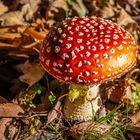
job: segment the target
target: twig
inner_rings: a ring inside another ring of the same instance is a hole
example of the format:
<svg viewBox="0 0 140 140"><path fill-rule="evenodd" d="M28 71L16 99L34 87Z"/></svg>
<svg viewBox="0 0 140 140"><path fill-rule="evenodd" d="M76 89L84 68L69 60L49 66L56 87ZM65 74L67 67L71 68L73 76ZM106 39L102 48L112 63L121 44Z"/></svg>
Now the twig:
<svg viewBox="0 0 140 140"><path fill-rule="evenodd" d="M21 128L21 124L20 123L17 134L16 135L13 140L18 140L18 139L20 132Z"/></svg>
<svg viewBox="0 0 140 140"><path fill-rule="evenodd" d="M18 47L14 44L11 44L0 42L0 48L16 48Z"/></svg>
<svg viewBox="0 0 140 140"><path fill-rule="evenodd" d="M33 42L33 43L26 45L25 45L21 48L30 49L37 45L39 43L37 42Z"/></svg>
<svg viewBox="0 0 140 140"><path fill-rule="evenodd" d="M36 117L43 117L49 115L47 114L42 113L40 114L35 114L30 116L28 115L20 115L16 116L15 114L15 116L11 115L7 116L9 115L4 116L6 115L0 115L0 118L29 118L30 119Z"/></svg>
<svg viewBox="0 0 140 140"><path fill-rule="evenodd" d="M45 117L49 115L47 114L35 114L31 116L30 115L29 119L36 117Z"/></svg>
<svg viewBox="0 0 140 140"><path fill-rule="evenodd" d="M31 36L39 41L45 40L44 39L46 35L45 35L42 33L36 31L31 27L27 27L24 32L25 33Z"/></svg>
<svg viewBox="0 0 140 140"><path fill-rule="evenodd" d="M11 56L22 58L29 58L29 55L25 54L19 54L15 52L9 52L8 55Z"/></svg>
<svg viewBox="0 0 140 140"><path fill-rule="evenodd" d="M0 115L0 118L25 118L29 116L23 116L25 115L21 116L17 116L9 115L10 116L6 115L7 116L3 115Z"/></svg>

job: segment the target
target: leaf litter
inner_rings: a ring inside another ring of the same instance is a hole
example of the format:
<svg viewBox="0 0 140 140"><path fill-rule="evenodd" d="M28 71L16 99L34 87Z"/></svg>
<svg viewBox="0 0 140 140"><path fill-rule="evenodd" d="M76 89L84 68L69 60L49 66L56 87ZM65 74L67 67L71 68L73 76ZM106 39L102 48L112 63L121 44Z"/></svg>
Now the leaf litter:
<svg viewBox="0 0 140 140"><path fill-rule="evenodd" d="M3 55L0 56L0 67L2 67L0 73L0 84L5 86L0 86L1 93L0 102L0 131L1 129L0 139L4 138L7 139L32 139L36 138L53 139L97 139L106 140L117 139L115 140L124 139L136 139L140 137L140 109L139 111L140 105L140 70L139 63L140 57L139 53L140 39L140 8L139 10L140 1L122 0L114 1L116 0L94 0L96 1L88 0L66 0L43 1L39 0L35 1L21 0L15 0L11 2L1 0L0 3L0 50ZM63 101L67 92L68 87L55 79L44 71L39 64L39 52L41 45L42 39L48 32L52 26L68 17L73 17L75 16L90 16L92 17L97 16L112 20L112 21L116 22L123 27L133 35L138 46L138 64L133 70L124 76L112 82L106 83L101 86L103 105L102 109L98 113L94 120L87 122L67 122L64 120L62 111L63 105ZM11 70L11 75L12 79L8 80L9 78L5 70ZM38 38L41 34L42 38Z"/></svg>

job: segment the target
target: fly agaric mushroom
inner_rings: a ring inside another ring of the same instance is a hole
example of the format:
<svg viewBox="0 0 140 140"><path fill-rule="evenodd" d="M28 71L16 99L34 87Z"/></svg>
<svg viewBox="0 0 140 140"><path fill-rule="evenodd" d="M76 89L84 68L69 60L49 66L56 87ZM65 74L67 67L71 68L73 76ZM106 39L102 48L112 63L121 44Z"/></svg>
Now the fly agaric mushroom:
<svg viewBox="0 0 140 140"><path fill-rule="evenodd" d="M136 45L134 40L132 36L126 31L115 23L111 21L100 18L96 18L84 17L85 18L78 17L67 19L54 27L53 27L44 40L41 50L40 55L41 64L47 72L56 78L70 84L71 86L69 93L74 93L79 95L74 101L70 101L67 97L64 107L64 114L66 119L73 120L84 121L91 120L93 116L93 109L95 114L99 108L98 103L95 99L97 95L99 85L104 82L116 79L130 70L135 66L136 62Z"/></svg>

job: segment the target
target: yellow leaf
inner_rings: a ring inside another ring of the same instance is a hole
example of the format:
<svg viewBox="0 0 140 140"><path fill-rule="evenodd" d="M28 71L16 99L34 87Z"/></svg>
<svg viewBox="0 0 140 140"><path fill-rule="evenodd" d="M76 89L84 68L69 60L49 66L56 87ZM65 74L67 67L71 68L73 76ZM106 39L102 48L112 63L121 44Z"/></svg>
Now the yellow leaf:
<svg viewBox="0 0 140 140"><path fill-rule="evenodd" d="M68 94L68 98L71 102L75 102L73 101L78 98L80 93L79 92L79 91L75 89L71 89Z"/></svg>

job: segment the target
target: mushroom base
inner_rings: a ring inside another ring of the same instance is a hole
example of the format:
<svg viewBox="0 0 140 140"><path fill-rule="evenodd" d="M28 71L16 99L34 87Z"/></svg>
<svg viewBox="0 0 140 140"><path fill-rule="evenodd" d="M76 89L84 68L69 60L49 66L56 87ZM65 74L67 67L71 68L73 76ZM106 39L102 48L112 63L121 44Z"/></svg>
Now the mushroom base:
<svg viewBox="0 0 140 140"><path fill-rule="evenodd" d="M89 87L71 86L70 90L68 94L72 92L76 89L77 92L73 93L75 94L79 93L77 97L73 100L72 100L68 97L71 97L68 95L65 100L63 111L65 119L71 121L80 121L80 122L84 121L88 121L94 119L96 112L100 109L101 103L101 98L99 92L99 85L95 85L91 87Z"/></svg>

